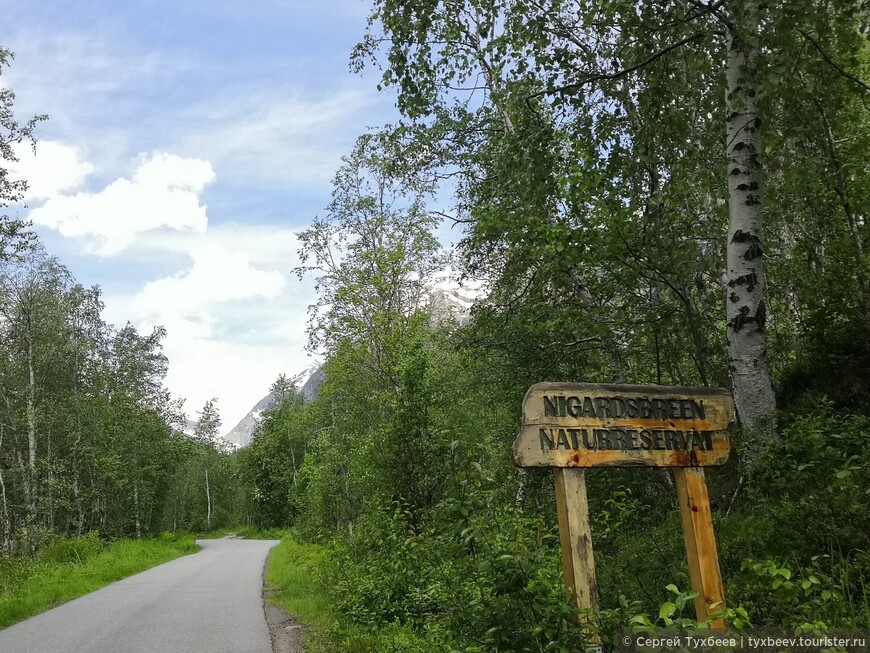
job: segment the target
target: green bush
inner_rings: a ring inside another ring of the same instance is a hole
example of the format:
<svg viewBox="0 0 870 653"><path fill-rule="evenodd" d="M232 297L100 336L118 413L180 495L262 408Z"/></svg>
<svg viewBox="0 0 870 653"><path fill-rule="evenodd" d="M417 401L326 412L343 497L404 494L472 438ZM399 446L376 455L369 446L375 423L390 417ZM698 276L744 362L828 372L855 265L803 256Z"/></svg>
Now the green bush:
<svg viewBox="0 0 870 653"><path fill-rule="evenodd" d="M729 502L713 512L727 605L744 609L754 626L786 627L820 623L830 627L870 627L870 516L866 508L870 495L870 417L837 412L825 401L816 400L803 404L811 409L793 417L782 432L783 447L758 451L747 436L737 441L737 455L741 460L740 497L728 511L733 489L728 495ZM683 540L676 505L655 524L640 524L620 518L628 505L623 495L615 492L613 501L595 516L597 573L606 630L624 626L633 614L648 614L654 620L661 606L670 600L665 586L689 587ZM715 469L709 477L724 473Z"/></svg>
<svg viewBox="0 0 870 653"><path fill-rule="evenodd" d="M745 559L741 571L733 578L732 587L749 603L748 608L770 625L783 625L804 627L841 628L867 627L870 623L870 608L866 582L859 577L863 574L866 578L867 560L857 563L844 559L833 559L828 555L813 556L809 564L793 570L770 559L759 560Z"/></svg>
<svg viewBox="0 0 870 653"><path fill-rule="evenodd" d="M325 567L326 585L334 588L333 599L337 613L364 628L378 640L377 651L465 651L469 653L493 653L497 651L579 651L583 649L580 630L562 582L557 533L539 519L527 517L518 510L500 505L476 468L462 478L456 490L424 514L415 514L396 501L389 510L375 513L357 525L352 543L338 548Z"/></svg>
<svg viewBox="0 0 870 653"><path fill-rule="evenodd" d="M103 546L96 531L92 531L84 535L68 537L58 537L45 547L40 554L40 560L48 563L61 564L81 564L94 557L102 551Z"/></svg>
<svg viewBox="0 0 870 653"><path fill-rule="evenodd" d="M753 515L763 515L768 522L768 539L747 556L759 561L769 557L798 573L831 578L830 591L838 587L845 598L861 603L866 600L866 588L870 583L868 556L870 549L870 513L867 509L870 492L870 417L837 412L828 404L822 404L816 411L799 417L783 431L783 445L780 451L770 451L750 462L747 473ZM837 618L831 626L841 623Z"/></svg>
<svg viewBox="0 0 870 653"><path fill-rule="evenodd" d="M24 557L11 557L0 554L0 594L14 591L23 584L32 576L49 565Z"/></svg>

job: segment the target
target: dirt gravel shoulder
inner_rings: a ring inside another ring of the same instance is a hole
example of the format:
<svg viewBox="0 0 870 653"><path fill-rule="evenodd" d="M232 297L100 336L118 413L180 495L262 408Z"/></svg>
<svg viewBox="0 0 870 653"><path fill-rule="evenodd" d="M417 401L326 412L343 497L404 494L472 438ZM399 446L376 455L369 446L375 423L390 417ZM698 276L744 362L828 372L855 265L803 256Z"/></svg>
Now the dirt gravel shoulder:
<svg viewBox="0 0 870 653"><path fill-rule="evenodd" d="M275 604L271 599L279 594L281 590L275 585L264 581L263 598L263 608L270 635L273 653L303 653L302 636L304 628L294 617L280 606Z"/></svg>

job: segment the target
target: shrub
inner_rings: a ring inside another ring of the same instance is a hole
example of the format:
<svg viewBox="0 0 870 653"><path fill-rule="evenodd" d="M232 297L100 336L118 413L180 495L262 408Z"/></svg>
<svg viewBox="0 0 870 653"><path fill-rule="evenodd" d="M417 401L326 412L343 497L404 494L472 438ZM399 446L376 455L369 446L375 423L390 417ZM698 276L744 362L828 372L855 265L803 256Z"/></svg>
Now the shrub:
<svg viewBox="0 0 870 653"><path fill-rule="evenodd" d="M530 518L515 509L499 505L478 469L472 469L449 496L421 515L415 515L398 501L388 511L377 512L356 527L353 542L338 549L325 567L327 585L333 587L336 611L379 637L377 650L427 651L434 650L488 653L499 651L578 651L583 648L580 630L562 583L557 534L537 518Z"/></svg>
<svg viewBox="0 0 870 653"><path fill-rule="evenodd" d="M40 554L40 560L50 563L63 564L81 564L100 553L103 547L96 531L92 531L84 535L69 537L58 537L45 547Z"/></svg>

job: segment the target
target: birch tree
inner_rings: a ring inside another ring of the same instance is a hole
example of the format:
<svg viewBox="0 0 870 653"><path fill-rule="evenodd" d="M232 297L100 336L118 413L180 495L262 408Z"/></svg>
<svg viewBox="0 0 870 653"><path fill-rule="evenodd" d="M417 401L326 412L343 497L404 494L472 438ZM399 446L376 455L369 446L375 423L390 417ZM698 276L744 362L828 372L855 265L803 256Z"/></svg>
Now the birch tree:
<svg viewBox="0 0 870 653"><path fill-rule="evenodd" d="M213 398L205 402L200 414L194 432L195 439L206 446L204 452L203 473L206 502L206 520L207 528L211 529L214 493L213 480L209 481L209 468L214 466L212 452L220 448L219 439L219 430L221 422L216 404L217 400Z"/></svg>
<svg viewBox="0 0 870 653"><path fill-rule="evenodd" d="M443 262L438 242L432 232L439 218L424 209L425 186L406 184L389 170L387 160L376 139L367 136L360 139L335 176L332 197L326 217L315 219L311 227L299 233L301 266L297 270L300 278L307 274L315 277L320 300L309 308L309 348L318 353L334 354L343 341L365 346L367 354L361 363L378 376L384 387L396 386L396 363L403 337L416 312L426 306L425 285Z"/></svg>
<svg viewBox="0 0 870 653"><path fill-rule="evenodd" d="M19 461L28 529L37 524L40 492L39 456L47 441L41 429L40 409L45 391L45 379L57 373L62 365L62 338L65 334L63 308L63 297L70 283L70 274L57 260L38 252L28 258L24 265L7 265L0 275L0 314L3 320L2 329L3 352L8 356L5 368L10 375L4 388L7 393L8 422L14 433L24 440L23 455ZM16 410L14 406L23 406L23 411Z"/></svg>
<svg viewBox="0 0 870 653"><path fill-rule="evenodd" d="M15 117L14 108L15 92L0 83L0 210L21 201L28 186L27 180L10 177L5 161L12 163L18 160L12 145L29 142L35 147L34 131L38 123L47 119L46 114L37 115L21 123ZM0 217L0 258L8 258L19 254L35 243L35 237L26 222L3 213ZM14 56L10 50L0 46L0 77Z"/></svg>
<svg viewBox="0 0 870 653"><path fill-rule="evenodd" d="M772 152L763 150L762 126L794 120L794 107L772 107L782 78L823 74L853 81L852 93L864 93L863 82L849 67L864 44L843 34L859 35L859 4L849 2L835 8L810 0L762 7L756 0L625 3L575 3L558 0L471 0L463 3L376 1L367 36L355 53L358 66L370 59L383 65L382 85L396 88L406 122L399 138L423 142L429 168L449 174L451 164L460 176L456 221L470 225L467 243L471 255L525 251L526 260L550 260L568 270L575 264L590 270L583 283L596 283L609 305L603 315L611 331L641 346L636 334L667 335L654 327L665 292L680 303L700 380L717 377L706 334L716 323L725 324L720 337L742 425L776 438L776 412L765 331L770 304L766 296L764 172ZM626 323L625 312L647 304L646 318ZM836 55L823 49L820 37L837 32ZM515 197L534 198L541 199L512 214ZM532 221L555 211L561 217L536 229ZM523 283L535 279L514 270L508 273ZM489 199L479 192L489 186Z"/></svg>

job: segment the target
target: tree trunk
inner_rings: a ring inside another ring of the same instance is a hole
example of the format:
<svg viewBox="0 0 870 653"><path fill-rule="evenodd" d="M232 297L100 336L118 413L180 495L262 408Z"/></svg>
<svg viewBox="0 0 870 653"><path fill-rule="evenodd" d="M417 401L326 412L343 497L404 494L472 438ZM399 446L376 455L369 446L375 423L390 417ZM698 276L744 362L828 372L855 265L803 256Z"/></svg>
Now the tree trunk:
<svg viewBox="0 0 870 653"><path fill-rule="evenodd" d="M76 532L80 537L84 530L84 508L81 500L80 485L81 469L80 471L79 453L82 435L81 418L81 410L79 386L79 363L78 348L77 346L74 369L74 398L76 429L76 433L73 446L72 459L73 490L74 502L77 513L77 521Z"/></svg>
<svg viewBox="0 0 870 653"><path fill-rule="evenodd" d="M45 437L46 447L46 452L44 458L44 465L47 471L46 491L43 495L43 499L46 506L47 513L43 518L44 523L46 523L49 529L54 530L55 507L54 496L54 472L52 462L52 449L51 432L48 430Z"/></svg>
<svg viewBox="0 0 870 653"><path fill-rule="evenodd" d="M140 510L139 493L138 482L134 486L134 497L135 519L135 525L136 537L137 539L141 538L141 521Z"/></svg>
<svg viewBox="0 0 870 653"><path fill-rule="evenodd" d="M0 466L0 498L2 498L3 524L3 550L6 555L12 555L12 534L11 521L9 513L6 488L4 479L2 466ZM2 450L3 433L2 426L0 426L0 450Z"/></svg>
<svg viewBox="0 0 870 653"><path fill-rule="evenodd" d="M525 495L525 487L527 476L526 468L518 467L517 470L518 480L514 503L515 509L521 509Z"/></svg>
<svg viewBox="0 0 870 653"><path fill-rule="evenodd" d="M81 536L84 531L84 507L82 503L81 498L79 475L77 460L74 460L74 470L73 487L74 503L76 507L77 515L76 535Z"/></svg>
<svg viewBox="0 0 870 653"><path fill-rule="evenodd" d="M868 278L866 261L862 235L860 231L861 218L855 214L849 194L844 169L839 154L832 127L823 103L819 100L817 107L822 118L825 129L824 134L825 141L833 172L835 188L841 203L849 232L852 238L858 258L857 272L860 291L859 301L866 315L870 304L870 278Z"/></svg>
<svg viewBox="0 0 870 653"><path fill-rule="evenodd" d="M604 351L607 356L611 375L610 382L619 384L626 383L626 378L618 346L610 332L601 335L600 339ZM591 310L595 305L595 300L581 276L576 266L572 265L569 272L572 284L584 309Z"/></svg>
<svg viewBox="0 0 870 653"><path fill-rule="evenodd" d="M29 339L27 347L28 373L28 389L26 401L26 407L28 438L27 480L25 484L25 493L28 531L36 524L36 497L37 493L36 484L36 458L37 452L36 429L35 400L35 391L36 385L33 358L33 342Z"/></svg>
<svg viewBox="0 0 870 653"><path fill-rule="evenodd" d="M709 386L708 373L715 376L715 368L701 329L701 316L690 290L686 284L680 284L677 288L679 296L685 307L687 323L695 350L695 360L701 386Z"/></svg>
<svg viewBox="0 0 870 653"><path fill-rule="evenodd" d="M207 501L207 527L210 531L210 523L212 508L211 496L210 491L208 475L208 470L206 466L205 471L205 482Z"/></svg>
<svg viewBox="0 0 870 653"><path fill-rule="evenodd" d="M726 156L727 160L729 223L727 247L726 293L727 341L728 361L739 419L743 427L753 431L769 433L772 440L778 441L775 398L770 376L765 339L765 281L762 246L763 236L763 174L758 158L761 152L761 127L757 102L756 71L758 52L758 0L747 0L736 7L733 27L729 30L727 48L726 85Z"/></svg>

